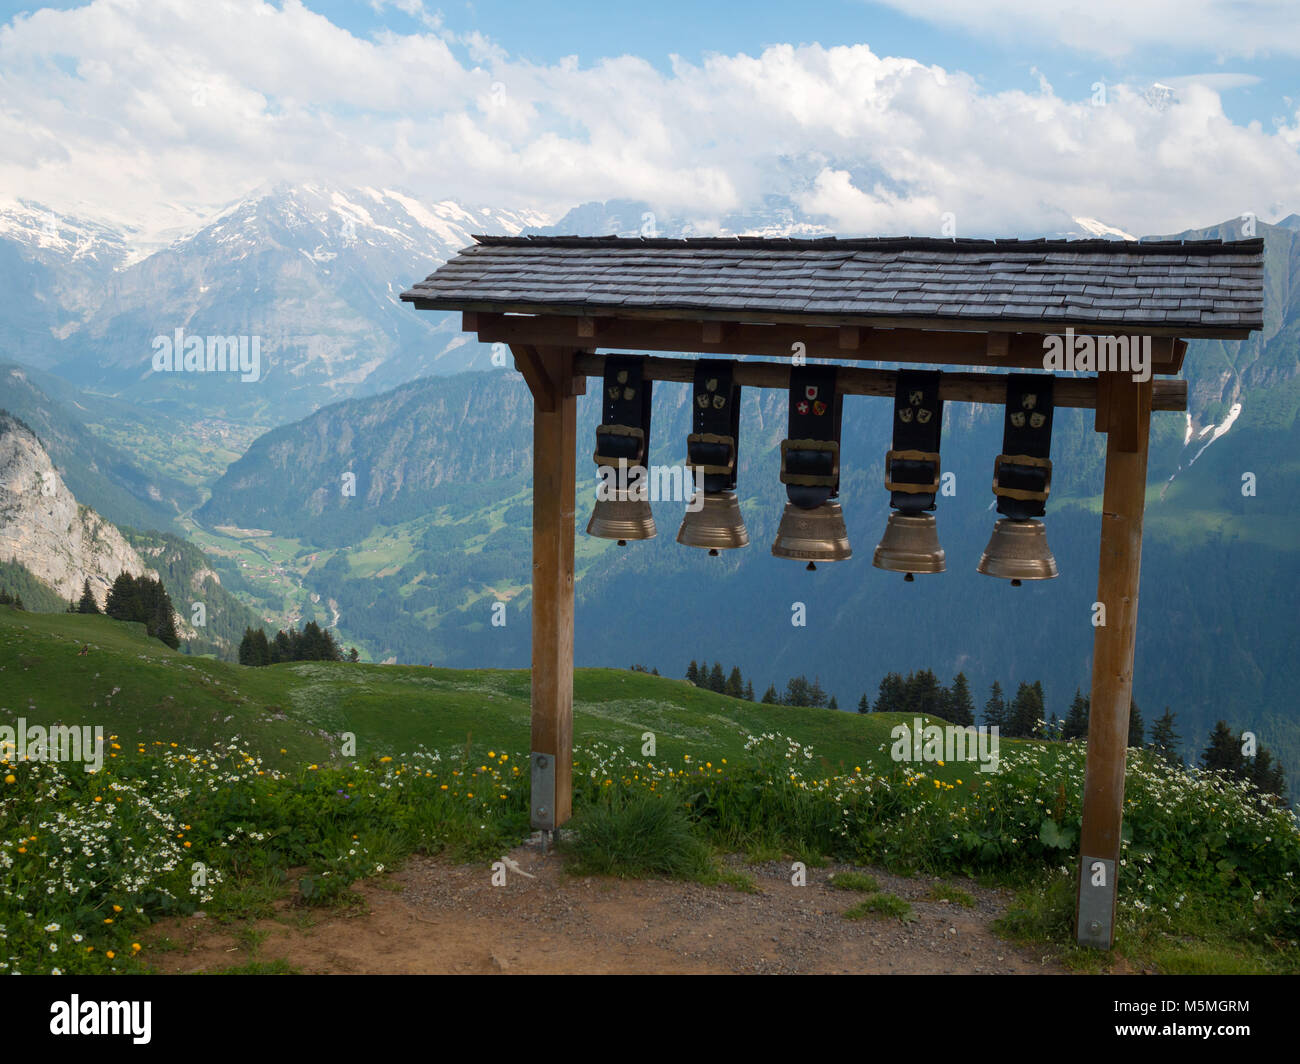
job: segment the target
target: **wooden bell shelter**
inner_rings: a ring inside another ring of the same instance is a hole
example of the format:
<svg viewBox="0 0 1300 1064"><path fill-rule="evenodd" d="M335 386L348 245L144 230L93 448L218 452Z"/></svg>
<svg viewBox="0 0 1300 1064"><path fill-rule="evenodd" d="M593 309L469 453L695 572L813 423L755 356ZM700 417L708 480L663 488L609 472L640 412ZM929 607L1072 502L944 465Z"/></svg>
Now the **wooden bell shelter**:
<svg viewBox="0 0 1300 1064"><path fill-rule="evenodd" d="M1189 337L1237 341L1262 328L1263 241L960 240L923 238L827 239L712 238L670 239L483 236L400 297L420 309L463 312L463 328L484 343L508 345L534 399L531 726L532 825L553 831L571 815L576 425L576 398L605 367L604 350L748 357L733 364L734 381L743 387L788 388L795 355L838 363L837 386L842 394L894 396L898 371L860 365L865 362L979 369L941 373L939 396L949 402L1002 404L1008 395L1006 371L1045 371L1047 351L1097 351L1094 363L1071 361L1053 383L1055 406L1095 409L1095 431L1107 434L1097 600L1105 605L1106 623L1094 630L1091 708L1083 805L1076 932L1079 944L1108 949L1112 945L1135 644L1150 417L1153 411L1186 411L1188 385L1179 377ZM1116 338L1150 346L1150 375L1143 381L1127 366L1106 365L1102 352L1118 352ZM646 380L690 383L695 360L656 355L642 364Z"/></svg>

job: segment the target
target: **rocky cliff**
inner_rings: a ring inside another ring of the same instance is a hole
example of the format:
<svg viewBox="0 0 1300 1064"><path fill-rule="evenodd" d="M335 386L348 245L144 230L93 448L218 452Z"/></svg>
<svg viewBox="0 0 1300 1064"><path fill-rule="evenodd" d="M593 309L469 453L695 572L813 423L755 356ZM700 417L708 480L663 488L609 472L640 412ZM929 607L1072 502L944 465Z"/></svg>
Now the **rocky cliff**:
<svg viewBox="0 0 1300 1064"><path fill-rule="evenodd" d="M101 610L113 580L122 572L158 578L115 526L98 515L94 510L79 504L64 482L38 438L21 421L0 410L0 559L16 561L66 599L79 599L84 581L88 579Z"/></svg>

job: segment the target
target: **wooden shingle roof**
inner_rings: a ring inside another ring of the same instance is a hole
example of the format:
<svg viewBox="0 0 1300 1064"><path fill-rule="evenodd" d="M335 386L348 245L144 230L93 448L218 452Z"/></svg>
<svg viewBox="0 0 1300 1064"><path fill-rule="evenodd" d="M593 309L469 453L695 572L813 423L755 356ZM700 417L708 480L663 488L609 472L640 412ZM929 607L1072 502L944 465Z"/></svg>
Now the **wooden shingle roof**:
<svg viewBox="0 0 1300 1064"><path fill-rule="evenodd" d="M1183 335L1220 335L1262 328L1263 239L1231 241L949 240L932 238L794 239L750 238L667 239L475 236L475 242L400 297L425 309L597 315L700 314L754 321L840 318L856 321L915 318L1014 328L1018 325L1100 327L1179 329Z"/></svg>

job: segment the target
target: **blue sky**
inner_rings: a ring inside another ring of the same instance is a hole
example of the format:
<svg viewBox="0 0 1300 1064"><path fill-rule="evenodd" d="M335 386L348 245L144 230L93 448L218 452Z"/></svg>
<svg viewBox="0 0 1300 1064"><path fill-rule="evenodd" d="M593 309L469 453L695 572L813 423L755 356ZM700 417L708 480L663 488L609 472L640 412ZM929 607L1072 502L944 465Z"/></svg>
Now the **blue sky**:
<svg viewBox="0 0 1300 1064"><path fill-rule="evenodd" d="M951 212L961 234L1058 232L1084 216L1132 233L1172 232L1252 212L1273 221L1300 208L1300 3L1291 0L948 0L829 0L816 4L451 3L441 7L423 0L234 0L211 6L187 0L59 0L46 6L0 5L0 197L32 197L148 227L195 215L271 182L403 188L419 196L558 214L578 203L621 198L643 201L704 231L774 195L811 220L838 232L929 233Z"/></svg>

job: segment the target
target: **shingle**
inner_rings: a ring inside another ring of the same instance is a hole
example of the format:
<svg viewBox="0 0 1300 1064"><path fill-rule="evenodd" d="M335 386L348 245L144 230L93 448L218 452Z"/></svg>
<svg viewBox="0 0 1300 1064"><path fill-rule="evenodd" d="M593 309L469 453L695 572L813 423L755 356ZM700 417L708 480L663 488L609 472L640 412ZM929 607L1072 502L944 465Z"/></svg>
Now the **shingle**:
<svg viewBox="0 0 1300 1064"><path fill-rule="evenodd" d="M630 305L680 310L687 308L832 315L1029 318L1064 324L1073 318L1120 323L1161 321L1190 327L1256 324L1262 317L1262 241L1219 242L997 241L883 238L854 240L539 238L483 237L403 295L454 309L458 303L577 307Z"/></svg>

